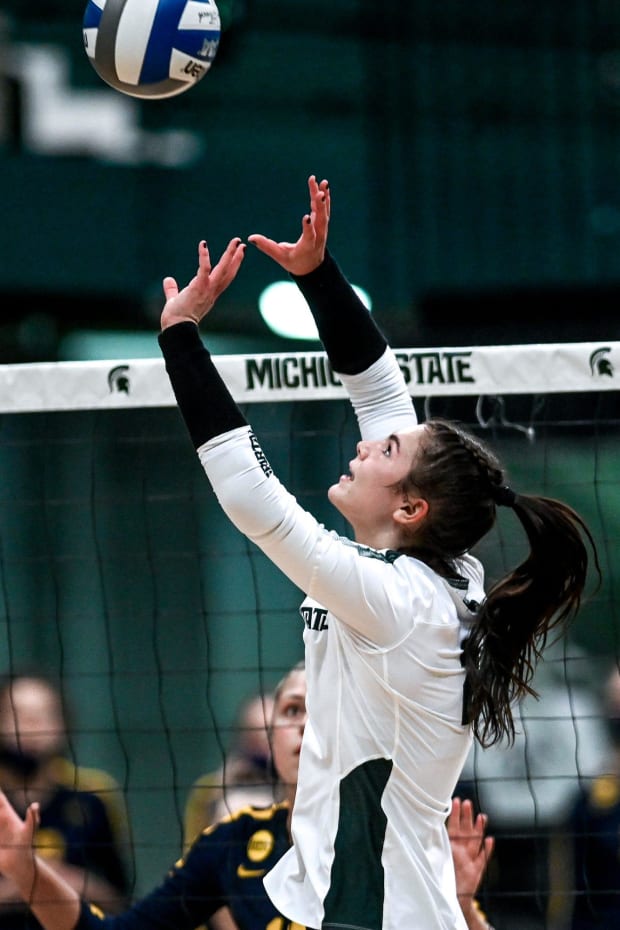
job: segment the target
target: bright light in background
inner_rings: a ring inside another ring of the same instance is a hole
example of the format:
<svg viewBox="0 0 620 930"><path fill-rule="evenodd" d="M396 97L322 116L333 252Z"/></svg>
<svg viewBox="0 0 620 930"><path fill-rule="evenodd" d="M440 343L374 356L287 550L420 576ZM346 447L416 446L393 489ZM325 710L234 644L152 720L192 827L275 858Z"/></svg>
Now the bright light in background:
<svg viewBox="0 0 620 930"><path fill-rule="evenodd" d="M154 332L72 330L63 336L58 347L58 360L63 361L92 360L127 360L140 358L159 359L161 355ZM204 332L206 342L213 355L264 353L277 351L280 347L277 339L271 334L259 335L255 333L246 334L210 332Z"/></svg>
<svg viewBox="0 0 620 930"><path fill-rule="evenodd" d="M319 341L319 336L312 315L307 303L296 285L290 281L277 281L267 286L259 296L259 308L262 318L270 329L278 335L287 338ZM359 286L353 285L355 291L369 311L372 309L372 302L369 294Z"/></svg>

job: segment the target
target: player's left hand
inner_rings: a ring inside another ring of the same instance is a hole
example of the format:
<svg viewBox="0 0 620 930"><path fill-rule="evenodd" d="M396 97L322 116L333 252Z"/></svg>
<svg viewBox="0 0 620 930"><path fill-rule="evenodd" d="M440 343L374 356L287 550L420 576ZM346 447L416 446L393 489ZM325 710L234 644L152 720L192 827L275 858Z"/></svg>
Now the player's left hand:
<svg viewBox="0 0 620 930"><path fill-rule="evenodd" d="M303 216L301 234L296 242L277 242L263 235L253 234L248 237L248 241L270 257L289 273L296 276L303 276L317 269L324 260L330 214L330 194L328 182L324 180L318 182L313 174L308 180L308 186L310 198L310 212Z"/></svg>
<svg viewBox="0 0 620 930"><path fill-rule="evenodd" d="M487 824L487 814L480 813L474 817L473 804L469 799L462 800L456 796L452 801L452 808L447 824L447 828L450 840L455 869L457 890L461 902L471 901L478 889L494 847L494 837L485 835Z"/></svg>
<svg viewBox="0 0 620 930"><path fill-rule="evenodd" d="M165 277L163 281L163 289L166 300L161 317L161 330L178 322L191 321L197 324L210 312L219 297L235 278L243 260L245 252L245 245L238 237L231 240L218 262L213 268L206 241L201 241L198 248L199 264L197 272L193 279L181 290L173 277Z"/></svg>
<svg viewBox="0 0 620 930"><path fill-rule="evenodd" d="M38 802L28 806L24 819L19 815L12 806L4 793L0 790L0 872L12 879L20 869L23 862L31 862L33 854L33 846L34 836L40 821Z"/></svg>

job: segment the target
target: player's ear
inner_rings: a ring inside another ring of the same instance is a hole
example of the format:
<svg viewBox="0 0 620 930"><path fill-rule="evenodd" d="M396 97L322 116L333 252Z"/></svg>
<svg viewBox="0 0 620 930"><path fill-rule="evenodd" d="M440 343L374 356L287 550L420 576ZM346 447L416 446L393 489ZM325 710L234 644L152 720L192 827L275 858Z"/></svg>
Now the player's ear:
<svg viewBox="0 0 620 930"><path fill-rule="evenodd" d="M394 512L393 517L396 522L405 528L413 529L425 519L429 510L428 502L423 497L404 496L400 504Z"/></svg>

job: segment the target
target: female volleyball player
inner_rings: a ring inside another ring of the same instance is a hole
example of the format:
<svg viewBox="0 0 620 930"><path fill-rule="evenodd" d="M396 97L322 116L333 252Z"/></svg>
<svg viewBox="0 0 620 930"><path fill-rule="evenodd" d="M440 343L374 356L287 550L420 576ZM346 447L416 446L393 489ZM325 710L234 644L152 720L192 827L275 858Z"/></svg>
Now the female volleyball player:
<svg viewBox="0 0 620 930"><path fill-rule="evenodd" d="M0 792L0 873L13 879L45 930L152 930L156 927L192 930L208 921L213 930L289 930L290 924L278 913L264 890L262 878L290 846L290 817L297 782L300 748L306 720L306 678L303 666L295 666L276 688L270 732L273 757L283 791L283 802L263 809L247 807L201 833L183 861L175 865L162 885L121 916L104 918L100 911L81 902L78 894L46 863L33 856L32 842L38 819L38 807L32 806L23 822ZM492 837L485 837L486 817L473 818L471 804L454 799L449 824L459 895L469 930L485 930L489 926L474 899L493 845Z"/></svg>
<svg viewBox="0 0 620 930"><path fill-rule="evenodd" d="M474 734L484 744L514 733L510 702L529 690L535 661L550 629L577 610L586 580L588 553L582 535L593 540L576 512L560 502L515 493L506 485L503 469L489 450L451 423L432 420L419 427L401 374L391 349L325 250L329 212L329 191L310 179L311 208L296 244L278 244L259 236L251 239L295 275L312 305L324 344L352 399L363 435L348 471L329 489L329 498L352 525L355 540L343 539L317 523L279 483L248 424L229 394L199 336L197 326L237 274L245 253L243 243L233 239L213 269L205 242L199 245L199 272L181 292L173 278L166 278L160 342L177 399L200 459L226 513L308 595L302 606L308 685L308 711L292 825L293 844L264 880L277 911L303 927L369 930L457 930L466 926L458 901L445 821L453 790ZM482 566L468 551L491 529L499 503L511 508L526 532L531 550L524 563L484 594Z"/></svg>
<svg viewBox="0 0 620 930"><path fill-rule="evenodd" d="M508 487L501 464L485 446L453 424L435 419L418 426L402 374L385 339L326 251L330 201L327 185L309 179L311 207L296 243L278 243L259 235L249 239L295 276L309 301L332 364L350 393L363 437L347 470L329 490L329 499L352 526L354 539L344 539L320 525L280 484L251 429L231 397L201 341L197 326L242 265L245 245L234 239L212 269L206 242L199 245L199 272L181 292L173 278L165 278L160 343L179 406L208 477L227 516L308 596L302 606L308 682L308 711L292 825L293 845L264 880L277 910L303 927L365 930L452 930L466 926L458 904L445 820L453 791L474 734L484 745L514 733L510 702L529 690L534 664L550 628L565 621L578 607L586 580L590 534L580 517L568 505L541 497L518 494ZM482 565L468 552L493 526L498 504L511 508L527 535L531 551L523 563L484 594Z"/></svg>

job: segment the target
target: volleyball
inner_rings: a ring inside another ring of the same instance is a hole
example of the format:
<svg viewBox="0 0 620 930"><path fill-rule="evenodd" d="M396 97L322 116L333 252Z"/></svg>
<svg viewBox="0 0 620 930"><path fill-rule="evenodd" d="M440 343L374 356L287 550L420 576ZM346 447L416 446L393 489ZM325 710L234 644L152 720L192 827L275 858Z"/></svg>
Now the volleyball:
<svg viewBox="0 0 620 930"><path fill-rule="evenodd" d="M95 71L111 87L129 96L146 99L161 99L175 96L193 87L209 70L217 52L220 36L220 15L214 0L88 0L83 21L83 38L85 51Z"/></svg>

